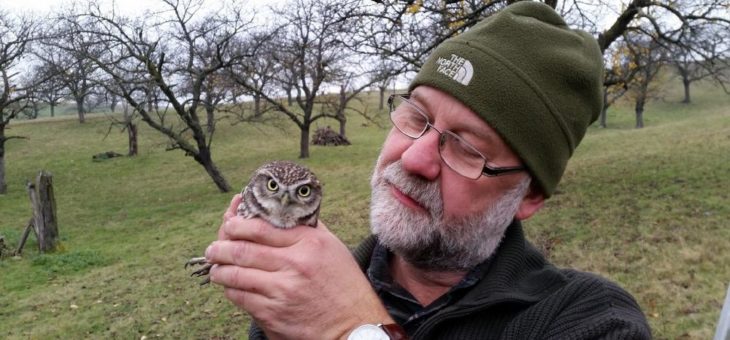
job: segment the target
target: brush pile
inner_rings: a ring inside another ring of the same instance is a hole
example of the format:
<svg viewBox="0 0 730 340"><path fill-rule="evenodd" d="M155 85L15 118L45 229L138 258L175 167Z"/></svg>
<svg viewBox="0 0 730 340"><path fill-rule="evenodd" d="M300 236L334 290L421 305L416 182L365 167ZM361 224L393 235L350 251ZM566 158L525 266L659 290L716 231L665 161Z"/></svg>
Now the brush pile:
<svg viewBox="0 0 730 340"><path fill-rule="evenodd" d="M339 134L328 126L323 128L317 128L312 138L312 144L317 145L327 146L331 146L350 145L351 143L343 136Z"/></svg>

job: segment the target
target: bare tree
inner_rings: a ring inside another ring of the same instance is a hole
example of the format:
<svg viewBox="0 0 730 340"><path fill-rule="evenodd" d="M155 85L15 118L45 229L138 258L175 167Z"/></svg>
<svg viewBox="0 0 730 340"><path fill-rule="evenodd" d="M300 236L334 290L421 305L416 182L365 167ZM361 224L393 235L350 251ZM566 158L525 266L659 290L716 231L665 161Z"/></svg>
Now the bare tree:
<svg viewBox="0 0 730 340"><path fill-rule="evenodd" d="M604 63L605 67L603 89L603 107L599 116L599 125L602 129L607 127L607 109L627 93L629 89L629 85L635 80L635 75L639 70L633 60L632 51L627 44L626 40L622 39L609 47L604 53Z"/></svg>
<svg viewBox="0 0 730 340"><path fill-rule="evenodd" d="M646 102L656 94L656 86L652 87L652 82L667 61L667 50L661 45L657 41L643 35L639 35L632 37L627 35L625 39L629 42L626 45L630 52L629 56L631 65L637 69L630 85L632 95L635 102L636 128L644 128L644 123L643 114Z"/></svg>
<svg viewBox="0 0 730 340"><path fill-rule="evenodd" d="M497 0L487 1L475 0L453 1L425 0L421 1L374 1L370 8L370 14L374 19L357 43L370 48L369 53L374 53L397 62L413 66L410 70L419 68L428 54L442 41L467 29L483 18L519 0ZM605 51L628 31L640 31L647 35L670 44L681 44L685 27L701 25L713 27L713 31L721 32L730 30L730 20L727 16L728 4L727 0L702 0L670 1L634 0L612 1L601 0L588 2L579 0L542 0L547 4L554 8L563 15L570 24L594 33L598 39L600 50ZM602 29L607 21L608 29Z"/></svg>
<svg viewBox="0 0 730 340"><path fill-rule="evenodd" d="M373 80L376 87L378 91L379 100L378 109L382 111L385 107L385 94L389 85L394 82L397 76L404 71L398 69L398 65L391 61L382 58L378 61L380 64L378 69L385 70L383 73L375 75Z"/></svg>
<svg viewBox="0 0 730 340"><path fill-rule="evenodd" d="M39 41L41 46L35 49L34 53L42 62L47 72L56 74L52 79L58 79L76 103L79 122L84 123L86 114L89 110L88 99L94 94L96 82L94 78L98 68L91 60L89 56L97 57L103 52L102 47L93 43L92 36L87 32L73 30L69 23L62 20L56 20L54 28L49 28L45 38ZM72 8L65 13L59 14L63 17L73 17L75 8Z"/></svg>
<svg viewBox="0 0 730 340"><path fill-rule="evenodd" d="M360 2L354 0L338 1L297 0L287 5L285 9L275 10L275 14L286 23L282 26L275 28L272 38L277 46L276 50L264 49L257 51L257 57L263 53L263 58L270 58L278 64L277 69L284 70L276 75L276 82L280 87L271 86L262 89L255 84L255 78L248 76L235 78L238 82L252 94L259 95L275 110L283 114L296 124L300 131L300 158L309 158L309 142L310 128L313 122L324 117L337 118L334 114L327 112L315 112L318 103L318 99L327 83L333 80L338 71L344 68L344 58L340 58L347 50L343 35L358 23ZM282 89L288 92L294 91L295 107L285 106L276 97L282 93Z"/></svg>
<svg viewBox="0 0 730 340"><path fill-rule="evenodd" d="M36 97L49 106L51 118L55 116L55 108L68 96L64 84L55 71L55 67L44 62L40 62L42 63L34 66L32 72L33 82L38 84L33 89Z"/></svg>
<svg viewBox="0 0 730 340"><path fill-rule="evenodd" d="M279 48L278 42L274 38L278 32L279 27L277 27L257 31L251 35L247 41L238 41L238 44L255 46L256 53L230 68L229 73L226 78L231 80L238 86L242 87L242 93L251 96L253 101L253 119L257 120L261 120L265 109L263 101L263 94L273 87L278 85L287 94L288 100L288 106L292 105L291 89L293 88L290 82L282 82L293 78L286 75L294 74L283 65L272 58ZM251 117L241 116L242 120L246 120L251 119Z"/></svg>
<svg viewBox="0 0 730 340"><path fill-rule="evenodd" d="M6 131L9 123L27 108L29 101L32 92L28 90L35 85L22 86L15 68L20 60L28 51L28 45L35 37L35 25L32 19L23 17L14 17L0 10L0 76L2 80L0 87L0 194L4 194L8 191L5 176L5 144L8 140L23 137L15 136L7 136Z"/></svg>
<svg viewBox="0 0 730 340"><path fill-rule="evenodd" d="M339 135L346 138L347 111L353 111L357 113L368 120L373 121L367 111L367 107L359 96L363 91L375 84L388 86L386 82L382 79L391 79L401 70L388 68L376 61L372 62L363 61L357 62L353 59L362 57L353 54L347 68L335 73L332 84L339 84L339 90L337 96L323 96L322 103L322 111L333 115L339 124ZM350 103L354 100L359 101L361 109L357 109ZM381 106L383 101L384 91L380 91Z"/></svg>
<svg viewBox="0 0 730 340"><path fill-rule="evenodd" d="M682 44L670 45L671 55L670 62L677 70L682 82L684 90L684 97L681 103L691 103L691 84L702 79L710 79L722 87L726 92L730 93L726 85L730 80L727 75L730 70L730 48L727 44L730 34L726 31L711 30L715 27L700 26L700 27L688 27L688 33L684 35Z"/></svg>
<svg viewBox="0 0 730 340"><path fill-rule="evenodd" d="M204 13L204 1L161 0L167 6L166 10L136 21L103 10L99 3L93 2L83 14L63 19L72 24L74 31L91 36L94 44L105 52L98 56L86 55L105 75L106 81L114 84L107 88L123 98L147 125L167 136L170 142L169 150L180 149L203 166L220 191L227 192L232 189L213 161L210 151L215 129L205 128L215 124L214 117L200 112L205 106L204 87L209 78L244 58L246 54L231 43L251 25L240 10L228 9L218 12L225 14ZM189 88L177 84L192 84Z"/></svg>

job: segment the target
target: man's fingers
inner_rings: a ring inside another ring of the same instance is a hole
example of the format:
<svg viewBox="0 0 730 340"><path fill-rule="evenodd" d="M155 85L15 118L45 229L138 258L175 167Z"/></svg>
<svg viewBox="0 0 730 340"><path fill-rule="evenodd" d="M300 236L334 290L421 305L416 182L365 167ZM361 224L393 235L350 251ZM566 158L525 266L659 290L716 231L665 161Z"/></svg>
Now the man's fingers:
<svg viewBox="0 0 730 340"><path fill-rule="evenodd" d="M242 198L241 194L236 194L232 199L226 211L223 216L223 221L221 225L218 230L218 240L228 239L223 229L223 225L230 219L237 216L237 209L241 202Z"/></svg>
<svg viewBox="0 0 730 340"><path fill-rule="evenodd" d="M268 299L266 296L251 291L247 291L234 288L228 288L228 287L224 289L224 294L227 299L231 301L237 306L247 311L262 311L267 310L260 307L265 306Z"/></svg>
<svg viewBox="0 0 730 340"><path fill-rule="evenodd" d="M273 273L252 268L248 268L231 265L222 265L218 264L211 268L210 275L211 282L224 286L226 288L231 288L265 296L270 296L272 291L276 289L277 285Z"/></svg>
<svg viewBox="0 0 730 340"><path fill-rule="evenodd" d="M244 267L250 267L266 271L274 271L280 269L283 265L281 262L281 257L277 255L278 249L261 245L247 241L242 241L221 240L213 242L206 250L205 255L206 260L211 263L226 265L234 265Z"/></svg>
<svg viewBox="0 0 730 340"><path fill-rule="evenodd" d="M301 239L307 233L316 230L310 227L302 226L286 229L278 228L259 218L245 219L239 216L236 216L225 221L221 229L223 234L225 234L225 239L240 240L246 240L274 247L285 247L293 245Z"/></svg>
<svg viewBox="0 0 730 340"><path fill-rule="evenodd" d="M230 203L228 208L224 214L224 222L229 219L237 215L237 210L239 205L240 205L242 198L241 194L235 194Z"/></svg>

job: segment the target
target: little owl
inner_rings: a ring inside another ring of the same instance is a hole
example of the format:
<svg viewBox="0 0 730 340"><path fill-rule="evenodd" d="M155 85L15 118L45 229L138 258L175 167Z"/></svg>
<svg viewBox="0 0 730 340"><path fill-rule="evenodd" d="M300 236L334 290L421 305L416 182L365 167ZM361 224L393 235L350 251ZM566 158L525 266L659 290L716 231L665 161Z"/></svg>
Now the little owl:
<svg viewBox="0 0 730 340"><path fill-rule="evenodd" d="M308 169L295 163L287 161L273 161L258 168L242 191L242 200L237 210L237 214L245 218L260 217L278 228L291 228L298 225L305 225L316 227L322 195L322 188L320 183L312 172ZM207 262L204 257L196 257L188 261L185 265L203 265L202 268L192 273L192 275L201 276L208 275L212 264ZM203 285L209 283L209 276L200 284Z"/></svg>

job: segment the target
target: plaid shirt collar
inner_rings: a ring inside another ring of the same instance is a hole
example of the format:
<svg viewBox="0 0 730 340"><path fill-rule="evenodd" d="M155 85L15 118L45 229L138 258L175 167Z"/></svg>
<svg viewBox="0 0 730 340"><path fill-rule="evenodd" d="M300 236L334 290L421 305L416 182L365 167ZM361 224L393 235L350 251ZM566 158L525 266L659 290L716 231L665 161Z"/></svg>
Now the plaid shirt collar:
<svg viewBox="0 0 730 340"><path fill-rule="evenodd" d="M454 303L467 292L471 287L475 286L486 273L490 263L490 258L475 267L467 273L463 279L443 295L427 306L423 306L406 290L398 285L393 279L390 273L390 261L392 257L392 253L378 242L373 251L367 274L371 284L383 302L392 317L409 332L418 328L418 326L430 316Z"/></svg>

